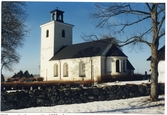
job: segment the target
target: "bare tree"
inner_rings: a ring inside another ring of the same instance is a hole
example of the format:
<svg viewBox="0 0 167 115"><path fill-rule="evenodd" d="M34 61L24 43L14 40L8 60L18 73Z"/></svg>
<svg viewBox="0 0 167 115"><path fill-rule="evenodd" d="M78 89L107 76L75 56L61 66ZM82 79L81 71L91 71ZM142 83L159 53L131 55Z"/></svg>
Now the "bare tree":
<svg viewBox="0 0 167 115"><path fill-rule="evenodd" d="M3 68L8 70L11 71L13 70L13 66L19 62L20 56L18 52L17 53L17 49L23 45L23 43L25 36L28 31L26 28L25 21L27 17L27 15L25 11L23 10L26 5L26 3L24 2L19 2L3 1L2 4L2 23L1 21L2 28L2 32L1 43L2 41L1 50L1 74Z"/></svg>
<svg viewBox="0 0 167 115"><path fill-rule="evenodd" d="M85 41L89 41L87 42L92 41L106 39L111 39L111 43L116 45L119 46L118 43L119 42L121 41L119 41L114 37L113 37L109 34L103 35L100 37L99 37L96 35L92 33L93 34L87 35L83 33L82 32L81 38ZM104 40L103 42L105 42Z"/></svg>
<svg viewBox="0 0 167 115"><path fill-rule="evenodd" d="M151 70L151 88L150 97L151 101L157 101L158 99L158 62L159 62L157 54L159 44L159 40L165 36L165 3L103 3L95 4L97 9L96 12L92 13L91 15L94 20L96 27L101 28L106 28L110 29L116 34L123 34L130 27L136 26L140 24L141 25L137 32L133 30L127 32L130 33L134 32L124 40L119 40L120 46L122 46L130 44L135 45L141 43L143 43L147 45L151 48L151 64L150 62Z"/></svg>

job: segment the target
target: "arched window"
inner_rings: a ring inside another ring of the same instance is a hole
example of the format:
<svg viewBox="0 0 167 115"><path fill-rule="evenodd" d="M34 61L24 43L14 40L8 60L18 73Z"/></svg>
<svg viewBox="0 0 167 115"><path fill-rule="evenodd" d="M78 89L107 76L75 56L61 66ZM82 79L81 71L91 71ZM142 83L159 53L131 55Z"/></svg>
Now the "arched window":
<svg viewBox="0 0 167 115"><path fill-rule="evenodd" d="M64 77L68 77L68 64L66 63L64 63L63 68L63 75Z"/></svg>
<svg viewBox="0 0 167 115"><path fill-rule="evenodd" d="M55 13L52 14L52 19L50 20L55 20Z"/></svg>
<svg viewBox="0 0 167 115"><path fill-rule="evenodd" d="M116 72L119 72L119 67L120 69L119 64L120 66L119 62L120 64L119 60L116 60Z"/></svg>
<svg viewBox="0 0 167 115"><path fill-rule="evenodd" d="M65 30L62 30L62 37L66 38L65 37Z"/></svg>
<svg viewBox="0 0 167 115"><path fill-rule="evenodd" d="M85 63L81 61L79 65L79 76L81 77L85 77Z"/></svg>
<svg viewBox="0 0 167 115"><path fill-rule="evenodd" d="M46 33L46 37L49 37L49 30L47 30Z"/></svg>
<svg viewBox="0 0 167 115"><path fill-rule="evenodd" d="M54 77L58 77L58 65L56 63L54 66Z"/></svg>
<svg viewBox="0 0 167 115"><path fill-rule="evenodd" d="M107 72L107 74L111 74L112 72L112 59L111 58L107 58L107 63L106 61L107 68L106 66Z"/></svg>
<svg viewBox="0 0 167 115"><path fill-rule="evenodd" d="M62 19L62 15L60 15L57 17L59 18L57 19L61 21Z"/></svg>

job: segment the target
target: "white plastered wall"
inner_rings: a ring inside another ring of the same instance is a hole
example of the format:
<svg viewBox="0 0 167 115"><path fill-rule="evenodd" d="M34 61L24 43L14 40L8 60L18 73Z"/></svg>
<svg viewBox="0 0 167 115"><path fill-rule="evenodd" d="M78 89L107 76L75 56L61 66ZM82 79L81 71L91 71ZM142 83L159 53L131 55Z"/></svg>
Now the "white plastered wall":
<svg viewBox="0 0 167 115"><path fill-rule="evenodd" d="M127 69L126 66L127 68L126 64L127 66L127 57L115 56L109 56L111 57L107 57L106 60L106 74L112 75L116 75L125 74ZM119 60L119 72L116 72L116 60ZM125 68L125 71L123 71L123 60L125 60L125 66L124 64Z"/></svg>
<svg viewBox="0 0 167 115"><path fill-rule="evenodd" d="M62 46L71 45L72 45L72 31L73 25L68 24L64 23L58 22L55 21L55 29L54 27L55 32L54 35L55 33L54 38L55 36L54 41L54 53L56 53ZM65 32L65 37L62 37L62 30L66 31Z"/></svg>
<svg viewBox="0 0 167 115"><path fill-rule="evenodd" d="M98 76L101 76L101 56L96 56L98 57L90 57L82 58L70 59L54 60L49 62L48 70L47 74L47 78L43 79L46 80L61 80L76 81L80 81L84 79L85 80L92 80L96 81ZM80 71L79 68L79 64L81 61L85 63L85 76L84 78L80 77L79 72ZM64 77L63 73L64 69L63 67L64 63L67 63L68 65L68 77ZM58 66L58 76L56 77L54 77L54 65L57 64ZM90 66L93 65L92 67Z"/></svg>
<svg viewBox="0 0 167 115"><path fill-rule="evenodd" d="M54 40L54 21L52 21L48 23L40 26L41 28L41 53L40 57L41 55L40 60L40 76L45 78L46 80L46 76L48 72L48 62L53 55L54 53L54 44L53 46ZM49 30L49 35L50 36L46 37L46 31Z"/></svg>
<svg viewBox="0 0 167 115"><path fill-rule="evenodd" d="M47 80L50 70L51 72L49 65L50 67L50 63L49 61L59 49L63 46L67 45L71 45L72 43L72 31L73 25L59 22L55 21L50 21L52 22L49 22L40 26L41 28L41 49L40 66L40 75L42 78L43 76L45 80ZM65 32L65 37L62 37L62 30L66 31ZM48 31L48 38L46 35L47 29Z"/></svg>
<svg viewBox="0 0 167 115"><path fill-rule="evenodd" d="M160 83L165 83L165 61L163 60L162 62L161 60L158 64L158 74L159 72L158 81Z"/></svg>

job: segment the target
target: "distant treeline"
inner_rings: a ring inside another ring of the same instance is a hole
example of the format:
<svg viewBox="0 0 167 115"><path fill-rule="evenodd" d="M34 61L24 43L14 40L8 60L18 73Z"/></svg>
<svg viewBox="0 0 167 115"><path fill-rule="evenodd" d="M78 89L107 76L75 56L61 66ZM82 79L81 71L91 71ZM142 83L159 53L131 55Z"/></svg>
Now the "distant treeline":
<svg viewBox="0 0 167 115"><path fill-rule="evenodd" d="M44 78L40 77L35 78L34 75L29 73L27 69L24 73L21 69L19 72L14 74L11 78L8 78L6 82L12 82L17 81L21 82L28 81L26 82L37 81L43 81L43 79ZM5 80L3 75L1 75L1 82L4 82Z"/></svg>

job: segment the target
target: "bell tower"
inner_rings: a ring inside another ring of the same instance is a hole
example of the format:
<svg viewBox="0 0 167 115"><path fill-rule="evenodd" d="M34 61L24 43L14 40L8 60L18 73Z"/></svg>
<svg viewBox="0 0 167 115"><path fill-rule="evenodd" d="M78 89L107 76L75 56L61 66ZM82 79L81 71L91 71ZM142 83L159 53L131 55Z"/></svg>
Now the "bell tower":
<svg viewBox="0 0 167 115"><path fill-rule="evenodd" d="M50 12L51 14L51 20L55 20L59 22L63 22L64 24L63 17L63 13L65 12L58 10L58 6L57 9L54 10Z"/></svg>
<svg viewBox="0 0 167 115"><path fill-rule="evenodd" d="M55 55L57 51L61 49L63 46L72 45L72 30L74 26L74 25L66 23L64 23L64 11L58 10L58 8L50 12L51 16L51 21L47 23L43 24L40 26L41 30L41 48L40 65L40 76L45 78L46 81L47 79L47 78L49 71L49 60Z"/></svg>

